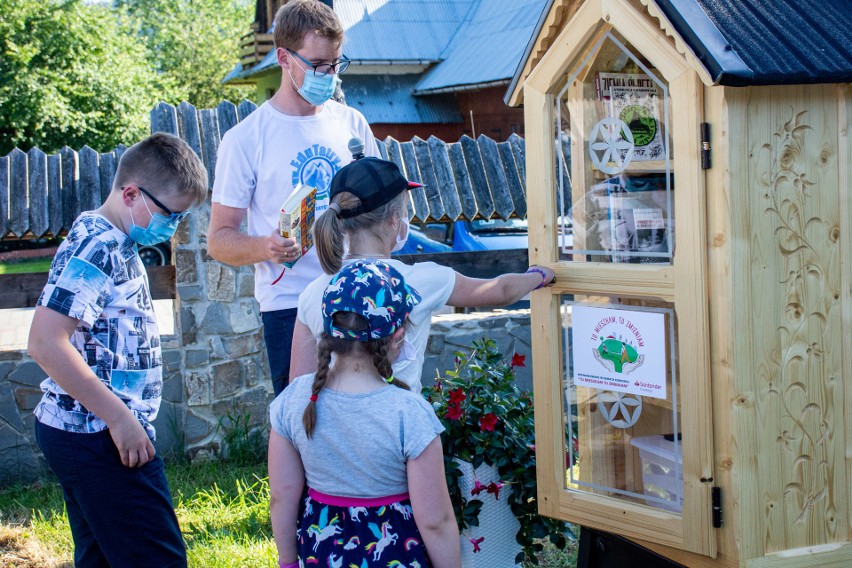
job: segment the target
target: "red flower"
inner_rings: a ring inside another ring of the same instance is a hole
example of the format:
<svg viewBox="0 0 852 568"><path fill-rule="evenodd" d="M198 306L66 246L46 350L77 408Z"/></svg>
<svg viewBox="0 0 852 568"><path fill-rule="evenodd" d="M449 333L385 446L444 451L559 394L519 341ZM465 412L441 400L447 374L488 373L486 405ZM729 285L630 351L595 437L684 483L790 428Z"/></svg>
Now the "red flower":
<svg viewBox="0 0 852 568"><path fill-rule="evenodd" d="M491 493L495 495L495 499L499 499L499 493L502 488L504 484L500 482L492 482L487 486L486 491L487 493Z"/></svg>
<svg viewBox="0 0 852 568"><path fill-rule="evenodd" d="M467 396L463 390L463 389L459 387L450 393L450 405L458 405L465 400L466 400Z"/></svg>
<svg viewBox="0 0 852 568"><path fill-rule="evenodd" d="M480 544L481 543L485 540L484 536L477 539L469 538L470 541L473 545L473 551L474 553L479 552L481 551Z"/></svg>
<svg viewBox="0 0 852 568"><path fill-rule="evenodd" d="M498 420L497 416L493 412L489 412L480 419L479 424L481 431L493 431Z"/></svg>
<svg viewBox="0 0 852 568"><path fill-rule="evenodd" d="M458 420L464 414L460 406L455 404L449 404L445 417L451 420Z"/></svg>
<svg viewBox="0 0 852 568"><path fill-rule="evenodd" d="M474 484L474 488L470 491L471 495L478 495L482 492L480 491L486 490L486 487L482 485L482 484L479 480L475 480Z"/></svg>
<svg viewBox="0 0 852 568"><path fill-rule="evenodd" d="M512 358L510 365L512 367L525 367L525 356L517 353L515 353Z"/></svg>

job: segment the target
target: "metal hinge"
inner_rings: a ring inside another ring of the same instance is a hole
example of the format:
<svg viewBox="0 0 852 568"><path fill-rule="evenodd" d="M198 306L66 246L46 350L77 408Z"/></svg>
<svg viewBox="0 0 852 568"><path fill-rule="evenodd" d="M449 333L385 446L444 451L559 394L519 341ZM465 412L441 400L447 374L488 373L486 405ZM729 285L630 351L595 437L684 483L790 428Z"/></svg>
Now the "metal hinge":
<svg viewBox="0 0 852 568"><path fill-rule="evenodd" d="M701 166L704 170L711 168L712 163L711 158L710 131L710 126L708 122L703 122L700 124L701 146Z"/></svg>
<svg viewBox="0 0 852 568"><path fill-rule="evenodd" d="M723 523L723 515L721 499L721 488L714 486L711 490L712 514L712 526L715 528L720 528Z"/></svg>

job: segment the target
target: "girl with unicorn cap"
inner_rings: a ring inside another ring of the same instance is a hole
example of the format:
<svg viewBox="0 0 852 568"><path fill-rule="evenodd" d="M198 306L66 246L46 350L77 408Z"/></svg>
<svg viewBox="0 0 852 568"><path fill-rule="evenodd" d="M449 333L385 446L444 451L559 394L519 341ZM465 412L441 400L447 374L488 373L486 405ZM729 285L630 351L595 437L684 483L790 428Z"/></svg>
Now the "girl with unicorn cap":
<svg viewBox="0 0 852 568"><path fill-rule="evenodd" d="M420 185L407 181L395 163L375 158L361 158L340 169L331 182L329 209L315 221L313 229L314 244L324 275L312 282L299 297L297 318L292 345L290 378L316 370L316 347L323 328L320 306L323 291L333 275L344 265L359 259L383 259L402 274L411 287L419 291L422 300L412 311L410 318L411 325L401 346L399 357L393 363L394 375L404 381L416 392L421 391L421 376L432 315L446 305L461 307L502 306L514 303L533 290L552 283L555 274L547 267L531 266L526 273L504 274L492 279L469 278L447 267L431 262L422 262L409 265L390 258L391 253L402 248L408 235L409 221L408 207L410 187Z"/></svg>
<svg viewBox="0 0 852 568"><path fill-rule="evenodd" d="M274 400L270 408L272 430L268 449L271 519L281 568L296 568L313 564L326 567L461 567L459 533L446 483L440 434L444 430L431 405L392 374L391 362L396 358L407 331L408 318L422 298L395 268L381 261L360 261L344 265L325 289L321 303L323 331L318 347L318 371L297 378ZM309 489L303 500L305 483Z"/></svg>

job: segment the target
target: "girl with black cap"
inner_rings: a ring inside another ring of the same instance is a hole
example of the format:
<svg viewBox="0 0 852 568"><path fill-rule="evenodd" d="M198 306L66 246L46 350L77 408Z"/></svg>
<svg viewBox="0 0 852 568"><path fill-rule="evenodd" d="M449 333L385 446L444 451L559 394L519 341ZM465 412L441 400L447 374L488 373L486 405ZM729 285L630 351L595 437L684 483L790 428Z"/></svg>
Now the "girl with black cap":
<svg viewBox="0 0 852 568"><path fill-rule="evenodd" d="M533 266L525 273L504 274L492 279L469 278L447 267L429 261L409 265L390 258L391 253L402 248L408 235L409 221L408 207L409 199L408 188L420 186L406 179L395 163L375 158L364 158L350 163L337 172L331 183L329 210L315 221L313 230L314 242L325 275L312 282L300 296L291 354L291 379L316 370L316 345L322 330L322 320L320 308L322 294L331 277L345 264L360 259L382 259L401 273L412 288L417 289L423 299L410 315L411 326L400 346L400 354L393 364L394 376L404 381L417 393L421 388L421 375L432 315L446 305L461 307L500 306L514 303L533 290L550 284L554 277L553 271L546 267Z"/></svg>

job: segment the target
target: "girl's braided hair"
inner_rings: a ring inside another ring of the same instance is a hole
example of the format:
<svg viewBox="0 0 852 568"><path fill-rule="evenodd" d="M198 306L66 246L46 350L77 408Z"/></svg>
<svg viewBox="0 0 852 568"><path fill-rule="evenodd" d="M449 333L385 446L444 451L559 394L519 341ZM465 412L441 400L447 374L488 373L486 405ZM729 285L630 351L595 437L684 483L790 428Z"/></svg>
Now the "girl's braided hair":
<svg viewBox="0 0 852 568"><path fill-rule="evenodd" d="M409 385L402 381L393 377L392 363L389 359L388 354L392 340L392 336L364 341L359 341L330 336L323 332L318 345L318 369L313 382L310 400L303 414L303 425L308 438L312 438L317 418L317 398L328 382L332 352L341 355L350 353L357 349L361 349L372 357L372 361L380 376L384 378L390 384L409 391ZM355 331L365 331L369 326L367 319L360 315L352 312L338 312L333 315L335 327L351 329Z"/></svg>

